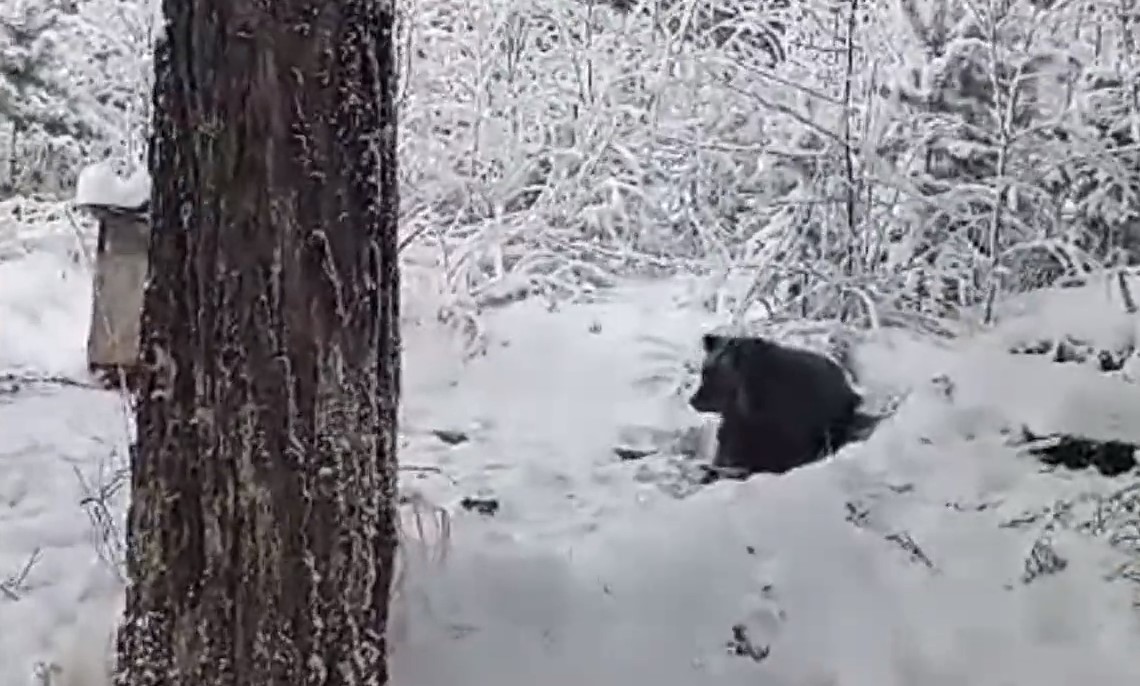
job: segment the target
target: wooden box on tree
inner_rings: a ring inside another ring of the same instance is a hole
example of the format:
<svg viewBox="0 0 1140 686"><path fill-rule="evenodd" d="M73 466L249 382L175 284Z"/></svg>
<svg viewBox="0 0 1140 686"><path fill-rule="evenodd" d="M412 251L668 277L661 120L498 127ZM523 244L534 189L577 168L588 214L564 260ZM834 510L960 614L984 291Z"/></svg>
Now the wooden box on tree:
<svg viewBox="0 0 1140 686"><path fill-rule="evenodd" d="M118 384L121 379L134 377L139 364L141 320L144 294L148 272L149 224L149 202L135 207L87 204L81 207L93 213L98 222L98 235L94 269L93 298L87 348L88 367L91 372L102 377L110 384Z"/></svg>

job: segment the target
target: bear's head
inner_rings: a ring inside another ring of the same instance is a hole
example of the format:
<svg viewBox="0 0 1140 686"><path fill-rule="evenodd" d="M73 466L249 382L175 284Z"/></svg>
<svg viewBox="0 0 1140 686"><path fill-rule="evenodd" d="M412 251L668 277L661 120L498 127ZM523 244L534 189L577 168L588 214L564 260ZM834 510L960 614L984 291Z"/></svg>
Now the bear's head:
<svg viewBox="0 0 1140 686"><path fill-rule="evenodd" d="M701 339L705 356L702 366L700 383L689 402L690 406L698 412L705 413L729 414L747 411L749 406L741 371L746 357L749 353L748 344L752 339L706 333Z"/></svg>

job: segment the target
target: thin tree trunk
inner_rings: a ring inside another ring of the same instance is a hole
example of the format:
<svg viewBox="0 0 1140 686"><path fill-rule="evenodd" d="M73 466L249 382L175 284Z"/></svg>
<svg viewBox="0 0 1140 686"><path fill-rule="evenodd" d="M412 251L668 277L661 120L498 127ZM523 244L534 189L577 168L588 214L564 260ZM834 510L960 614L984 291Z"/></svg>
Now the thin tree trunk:
<svg viewBox="0 0 1140 686"><path fill-rule="evenodd" d="M138 439L132 462L132 499L128 527L128 589L126 613L119 635L116 684L123 686L381 685L387 682L385 629L395 543L395 440L399 379L395 85L392 0L163 0L167 34L157 48L150 279L145 298L142 343L145 380L137 411Z"/></svg>

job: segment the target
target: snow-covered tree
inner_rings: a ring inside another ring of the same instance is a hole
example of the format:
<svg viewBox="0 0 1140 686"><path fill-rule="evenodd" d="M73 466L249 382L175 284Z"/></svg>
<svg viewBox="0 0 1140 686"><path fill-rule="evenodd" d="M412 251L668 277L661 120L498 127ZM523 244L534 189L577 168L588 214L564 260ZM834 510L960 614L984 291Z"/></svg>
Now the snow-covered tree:
<svg viewBox="0 0 1140 686"><path fill-rule="evenodd" d="M907 311L943 316L961 307L994 299L1000 290L1037 285L1102 264L1135 233L1136 189L1135 94L1128 98L1127 87L1135 84L1134 58L1126 47L1135 30L1126 7L1092 13L1091 6L1024 0L989 1L873 0L840 3L808 0L787 6L779 16L786 61L772 67L734 54L723 82L730 88L748 92L762 113L763 133L755 142L763 169L756 178L768 193L760 211L763 225L741 257L759 263L757 290L799 315L855 314L872 302L885 311Z"/></svg>
<svg viewBox="0 0 1140 686"><path fill-rule="evenodd" d="M22 134L33 127L40 127L48 134L68 132L77 124L68 114L51 106L51 100L63 98L66 88L59 58L56 32L61 22L63 11L57 7L22 0L6 5L0 13L0 121L8 130L6 177L0 184L0 189L12 191L19 171L19 145Z"/></svg>
<svg viewBox="0 0 1140 686"><path fill-rule="evenodd" d="M69 192L79 169L92 159L113 158L135 161L142 157L141 141L145 136L146 108L139 105L149 102L149 33L151 10L147 2L132 0L51 0L47 2L15 0L0 7L0 159L5 164L0 173L0 187L8 192Z"/></svg>
<svg viewBox="0 0 1140 686"><path fill-rule="evenodd" d="M1117 226L1135 211L1135 164L1127 163L1128 149L1111 138L1128 129L1119 65L1111 66L1108 80L1100 76L1108 65L1090 37L1115 33L1115 27L1088 19L1087 5L1022 0L984 3L900 0L895 4L905 57L888 70L887 91L899 108L889 131L893 144L884 156L893 174L917 198L900 229L906 238L908 258L924 261L938 276L951 301L967 304L995 296L995 288L1039 285L1066 272L1080 272L1103 261L1122 241L1109 237L1109 226ZM1115 207L1095 202L1107 196ZM1116 103L1115 109L1103 105L1105 98Z"/></svg>

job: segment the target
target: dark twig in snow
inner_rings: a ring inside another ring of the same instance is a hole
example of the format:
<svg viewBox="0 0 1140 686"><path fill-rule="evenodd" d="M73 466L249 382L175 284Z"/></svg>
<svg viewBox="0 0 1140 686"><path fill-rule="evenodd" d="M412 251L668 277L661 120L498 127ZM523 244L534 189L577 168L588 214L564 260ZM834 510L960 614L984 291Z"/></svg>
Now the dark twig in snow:
<svg viewBox="0 0 1140 686"><path fill-rule="evenodd" d="M0 581L0 594L12 601L19 600L24 589L28 578L32 570L42 557L42 552L40 548L36 548L32 553L27 561L16 571L3 581Z"/></svg>

